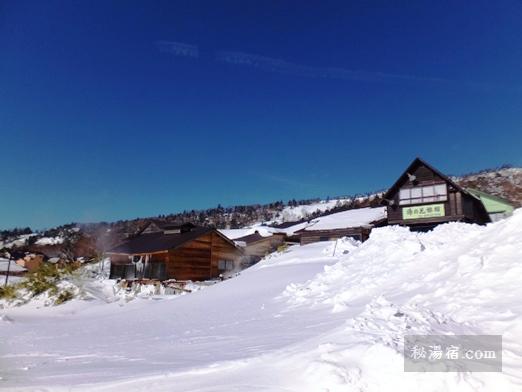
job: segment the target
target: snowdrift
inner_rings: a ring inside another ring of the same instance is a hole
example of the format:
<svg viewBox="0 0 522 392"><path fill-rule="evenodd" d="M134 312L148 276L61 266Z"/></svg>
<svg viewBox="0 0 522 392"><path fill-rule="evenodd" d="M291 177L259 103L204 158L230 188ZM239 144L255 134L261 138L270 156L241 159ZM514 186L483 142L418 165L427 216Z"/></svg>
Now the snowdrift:
<svg viewBox="0 0 522 392"><path fill-rule="evenodd" d="M522 210L517 210L511 218L484 227L458 223L445 224L428 233L412 233L407 228L387 227L373 230L369 240L362 244L348 240L291 247L287 252L273 254L238 277L189 295L156 301L139 299L125 305L75 301L60 307L39 310L11 309L2 312L0 322L0 390L32 390L161 391L413 391L522 391ZM503 373L404 373L402 350L404 334L503 334Z"/></svg>

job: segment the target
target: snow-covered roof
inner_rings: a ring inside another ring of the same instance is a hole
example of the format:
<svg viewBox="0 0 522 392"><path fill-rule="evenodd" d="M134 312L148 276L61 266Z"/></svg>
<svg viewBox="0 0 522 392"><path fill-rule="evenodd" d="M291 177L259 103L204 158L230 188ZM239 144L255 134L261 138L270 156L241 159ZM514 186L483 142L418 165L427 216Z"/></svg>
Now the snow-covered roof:
<svg viewBox="0 0 522 392"><path fill-rule="evenodd" d="M264 237L270 237L273 233L278 232L282 232L279 230L271 227L265 226L253 226L253 227L238 229L219 229L218 231L220 232L228 238L233 240L241 238L246 236L251 235L257 232L260 235Z"/></svg>
<svg viewBox="0 0 522 392"><path fill-rule="evenodd" d="M0 272L5 272L9 269L10 272L22 272L27 270L23 267L19 265L13 260L11 260L10 265L9 267L9 260L4 258L0 258Z"/></svg>
<svg viewBox="0 0 522 392"><path fill-rule="evenodd" d="M364 226L368 225L375 221L386 218L386 207L378 207L374 208L368 207L366 208L354 209L341 212L325 216L312 220L308 226L304 229L305 231L326 230L339 229Z"/></svg>

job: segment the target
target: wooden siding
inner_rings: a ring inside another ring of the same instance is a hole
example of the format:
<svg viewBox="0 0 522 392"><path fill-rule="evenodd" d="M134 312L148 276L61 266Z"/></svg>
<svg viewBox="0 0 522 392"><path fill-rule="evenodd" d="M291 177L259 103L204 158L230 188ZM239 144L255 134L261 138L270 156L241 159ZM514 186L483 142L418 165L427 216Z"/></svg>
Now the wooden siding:
<svg viewBox="0 0 522 392"><path fill-rule="evenodd" d="M299 233L300 237L301 245L304 245L317 242L324 241L329 241L344 237L351 237L361 241L365 241L369 236L371 229L367 228L358 227L356 228L336 229L328 230L313 230L307 231L305 230Z"/></svg>
<svg viewBox="0 0 522 392"><path fill-rule="evenodd" d="M167 267L167 274L168 278L174 278L178 280L205 280L218 277L221 273L226 272L218 270L219 260L228 260L233 261L236 268L238 268L241 252L228 241L215 232L211 232L170 251Z"/></svg>
<svg viewBox="0 0 522 392"><path fill-rule="evenodd" d="M458 189L445 179L424 165L420 164L409 173L415 175L416 179L414 185L409 181L408 176L402 176L399 182L399 185L388 199L393 200L393 205L388 205L387 210L388 224L395 224L411 226L424 226L437 224L452 221L458 221L473 222L481 224L487 222L488 218L484 216L482 205L477 204L479 201L472 196ZM447 200L403 205L399 205L399 192L401 188L412 188L430 185L442 184L443 183L447 185ZM444 216L427 218L412 219L404 220L402 214L402 209L405 208L422 206L432 204L444 204Z"/></svg>
<svg viewBox="0 0 522 392"><path fill-rule="evenodd" d="M168 279L187 280L206 280L212 278L211 267L211 234L209 233L169 251L166 271Z"/></svg>
<svg viewBox="0 0 522 392"><path fill-rule="evenodd" d="M165 279L188 280L198 281L216 278L225 271L219 271L218 266L220 260L228 260L233 262L236 269L240 266L242 252L229 241L215 231L212 231L170 250L151 254L150 263L156 263L161 262L165 263L166 274ZM122 265L129 264L129 255L125 254L111 254L111 263L115 265Z"/></svg>
<svg viewBox="0 0 522 392"><path fill-rule="evenodd" d="M248 244L245 248L245 254L248 256L264 257L267 254L272 252L285 242L285 235L274 234L274 235L266 237L261 240Z"/></svg>
<svg viewBox="0 0 522 392"><path fill-rule="evenodd" d="M218 264L220 260L229 260L234 262L234 268L237 269L240 267L241 261L243 254L241 250L237 248L228 241L221 236L218 232L212 232L212 239L211 272L213 277L219 276L223 271L218 270Z"/></svg>

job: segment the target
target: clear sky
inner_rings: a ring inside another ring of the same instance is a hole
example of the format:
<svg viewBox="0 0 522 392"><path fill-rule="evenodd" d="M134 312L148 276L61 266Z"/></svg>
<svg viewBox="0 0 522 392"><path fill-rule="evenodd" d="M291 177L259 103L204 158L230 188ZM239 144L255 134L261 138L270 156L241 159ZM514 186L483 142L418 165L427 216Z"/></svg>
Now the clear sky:
<svg viewBox="0 0 522 392"><path fill-rule="evenodd" d="M19 226L41 228L74 221L118 220L208 207L349 194L388 187L415 156L421 156L443 171L455 174L508 163L522 165L522 1L265 1L48 1L0 0L0 228Z"/></svg>

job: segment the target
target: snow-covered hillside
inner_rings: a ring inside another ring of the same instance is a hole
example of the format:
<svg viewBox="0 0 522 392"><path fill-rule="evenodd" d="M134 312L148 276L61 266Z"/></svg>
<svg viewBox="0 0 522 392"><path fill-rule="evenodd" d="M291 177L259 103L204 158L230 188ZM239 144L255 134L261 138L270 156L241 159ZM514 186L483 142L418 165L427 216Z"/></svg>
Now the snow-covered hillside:
<svg viewBox="0 0 522 392"><path fill-rule="evenodd" d="M522 210L517 210L511 218L484 227L459 223L445 224L428 233L410 233L407 228L386 227L373 230L370 239L362 244L347 240L290 247L286 252L274 254L234 278L189 295L160 300L140 299L125 304L75 300L62 306L37 310L25 307L0 311L0 390L77 391L331 391L522 391ZM503 373L403 373L402 339L404 334L503 334Z"/></svg>
<svg viewBox="0 0 522 392"><path fill-rule="evenodd" d="M501 197L510 201L517 207L522 206L522 168L515 168L507 168L464 176L462 177L454 177L455 181L464 187L478 189L490 194Z"/></svg>
<svg viewBox="0 0 522 392"><path fill-rule="evenodd" d="M323 200L319 202L304 205L294 206L288 206L284 207L276 220L278 222L291 222L298 221L309 216L314 213L318 211L325 212L332 209L337 206L341 206L349 202L351 199L335 199L331 200Z"/></svg>

